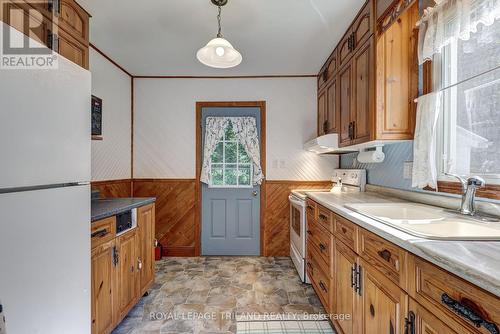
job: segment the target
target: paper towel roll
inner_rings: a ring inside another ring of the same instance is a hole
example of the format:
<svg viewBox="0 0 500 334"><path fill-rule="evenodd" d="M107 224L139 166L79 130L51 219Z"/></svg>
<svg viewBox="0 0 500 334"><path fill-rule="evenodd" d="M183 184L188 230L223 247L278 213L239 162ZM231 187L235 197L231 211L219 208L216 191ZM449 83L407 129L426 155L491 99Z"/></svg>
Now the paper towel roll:
<svg viewBox="0 0 500 334"><path fill-rule="evenodd" d="M385 157L385 155L382 150L377 148L377 150L371 151L364 151L359 153L357 157L358 162L363 163L380 163L384 161Z"/></svg>

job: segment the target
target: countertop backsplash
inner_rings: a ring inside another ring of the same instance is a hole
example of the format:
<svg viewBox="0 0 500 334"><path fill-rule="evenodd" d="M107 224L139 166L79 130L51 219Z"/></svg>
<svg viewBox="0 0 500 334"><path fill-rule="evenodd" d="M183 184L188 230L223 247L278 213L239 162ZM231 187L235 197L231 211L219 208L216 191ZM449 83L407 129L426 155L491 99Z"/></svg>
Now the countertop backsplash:
<svg viewBox="0 0 500 334"><path fill-rule="evenodd" d="M453 199L462 197L459 195L446 193L427 191L411 187L411 179L404 179L404 163L408 161L413 161L413 141L385 145L383 148L385 155L385 160L381 163L371 163L367 164L359 163L356 159L357 153L343 154L340 163L341 168L350 169L367 169L367 184L389 188L436 195L447 197ZM496 205L500 205L500 201L496 200L478 197L476 202L492 203Z"/></svg>

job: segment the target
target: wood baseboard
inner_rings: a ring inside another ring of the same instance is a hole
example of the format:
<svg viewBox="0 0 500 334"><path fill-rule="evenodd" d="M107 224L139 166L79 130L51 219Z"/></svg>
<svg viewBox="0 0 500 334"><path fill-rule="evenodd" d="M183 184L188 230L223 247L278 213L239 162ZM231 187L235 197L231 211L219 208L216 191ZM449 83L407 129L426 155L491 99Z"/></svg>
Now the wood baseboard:
<svg viewBox="0 0 500 334"><path fill-rule="evenodd" d="M162 256L169 257L192 257L196 256L195 251L195 247L190 247L179 246L175 247L164 247L163 249Z"/></svg>

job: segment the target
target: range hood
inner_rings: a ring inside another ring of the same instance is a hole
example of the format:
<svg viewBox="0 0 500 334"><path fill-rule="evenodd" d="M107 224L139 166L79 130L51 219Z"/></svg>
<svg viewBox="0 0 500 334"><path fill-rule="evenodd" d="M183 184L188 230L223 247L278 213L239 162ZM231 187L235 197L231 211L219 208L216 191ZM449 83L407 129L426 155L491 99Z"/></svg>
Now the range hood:
<svg viewBox="0 0 500 334"><path fill-rule="evenodd" d="M338 134L327 134L316 138L309 141L304 144L304 149L311 152L318 154L332 153L340 150L338 145L339 141Z"/></svg>

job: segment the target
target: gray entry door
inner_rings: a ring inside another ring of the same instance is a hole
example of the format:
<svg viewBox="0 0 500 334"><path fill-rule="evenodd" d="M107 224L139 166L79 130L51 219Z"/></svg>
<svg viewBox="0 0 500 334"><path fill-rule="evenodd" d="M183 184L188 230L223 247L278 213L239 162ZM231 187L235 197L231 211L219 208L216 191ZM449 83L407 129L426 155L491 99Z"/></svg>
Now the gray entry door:
<svg viewBox="0 0 500 334"><path fill-rule="evenodd" d="M260 186L251 186L251 163L242 146L238 144L232 134L232 126L230 125L212 157L212 172L213 186L201 183L202 191L202 255L215 255L236 256L245 255L256 256L260 255ZM255 117L258 129L259 141L261 137L261 130L260 107L207 107L202 109L202 160L205 135L206 117L237 117L246 116Z"/></svg>

